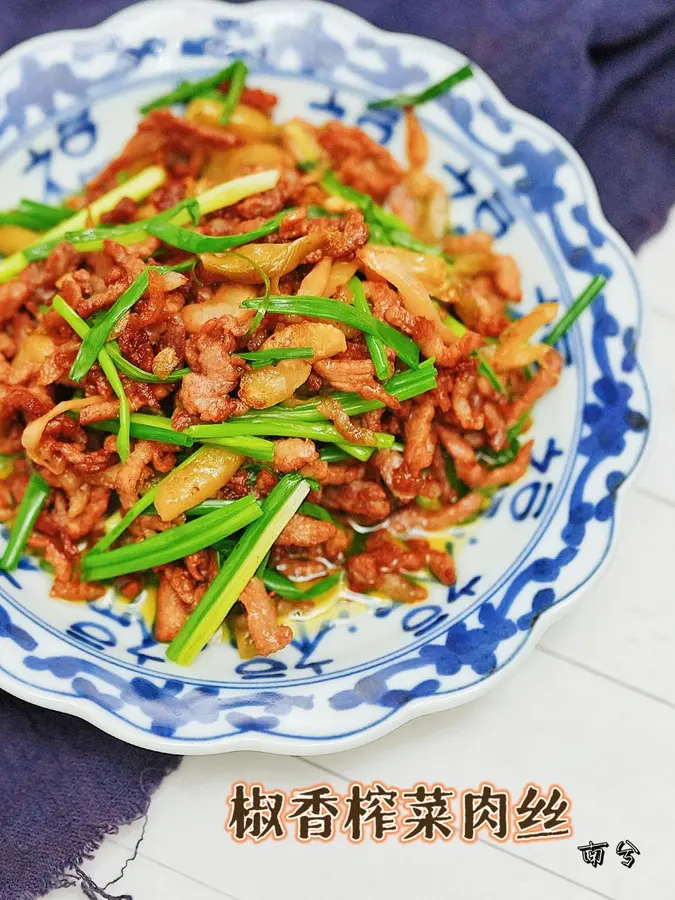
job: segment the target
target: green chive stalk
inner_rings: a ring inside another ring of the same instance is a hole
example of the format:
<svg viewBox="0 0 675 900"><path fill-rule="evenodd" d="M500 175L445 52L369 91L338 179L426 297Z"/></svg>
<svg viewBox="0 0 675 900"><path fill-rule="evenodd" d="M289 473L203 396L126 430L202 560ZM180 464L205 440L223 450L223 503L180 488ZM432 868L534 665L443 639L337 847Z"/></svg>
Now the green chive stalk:
<svg viewBox="0 0 675 900"><path fill-rule="evenodd" d="M237 60L226 67L203 79L196 81L186 81L181 83L172 91L160 96L140 108L141 115L146 115L152 110L190 101L191 99L207 94L217 88L223 83L231 79L235 65L240 61Z"/></svg>
<svg viewBox="0 0 675 900"><path fill-rule="evenodd" d="M164 223L180 226L198 222L200 217L234 204L251 195L271 189L276 185L279 175L278 170L265 170L240 177L216 186L196 196L180 202L170 209L149 218L130 223L77 230L68 229L58 240L50 239L51 232L44 236L42 241L23 251L29 261L44 258L63 240L68 240L79 252L90 252L103 249L105 239L111 239L123 245L138 243L146 239L149 234L148 227ZM63 225L69 225L75 221L70 220Z"/></svg>
<svg viewBox="0 0 675 900"><path fill-rule="evenodd" d="M385 390L400 401L406 400L435 389L437 373L433 359L427 359L416 369L396 374L382 385ZM277 418L282 416L290 421L311 421L322 422L324 418L317 408L320 401L325 398L317 397L292 407L275 406L252 413L246 413L236 418L236 422L246 422L252 419ZM337 400L348 415L353 416L384 407L384 403L377 400L366 400L356 393L334 392L327 397Z"/></svg>
<svg viewBox="0 0 675 900"><path fill-rule="evenodd" d="M196 441L211 441L218 438L257 435L273 435L281 437L300 437L322 442L337 443L341 445L375 447L387 449L394 443L394 435L375 432L372 444L357 445L346 441L333 425L324 422L292 421L290 416L275 418L271 416L256 418L242 417L233 418L220 424L189 426L185 431Z"/></svg>
<svg viewBox="0 0 675 900"><path fill-rule="evenodd" d="M131 415L129 402L116 368L106 349L102 348L98 353L97 358L103 372L119 400L119 419L115 433L118 433L117 448L120 458L123 462L128 458L130 451ZM87 324L65 301L60 295L55 295L52 304L52 308L61 315L80 338L84 341L87 337L91 330Z"/></svg>
<svg viewBox="0 0 675 900"><path fill-rule="evenodd" d="M151 166L96 200L87 207L56 225L43 235L39 243L64 240L66 234L84 228L89 221L97 222L103 214L115 208L121 199L128 197L138 201L143 199L164 183L166 176L165 170L158 166ZM9 256L0 263L0 283L8 281L24 270L30 261L23 250Z"/></svg>
<svg viewBox="0 0 675 900"><path fill-rule="evenodd" d="M328 510L318 504L308 501L304 501L299 510L299 513L317 519L334 523L335 522L334 518Z"/></svg>
<svg viewBox="0 0 675 900"><path fill-rule="evenodd" d="M37 519L49 495L49 486L39 474L33 473L30 478L21 502L2 558L0 562L0 569L7 571L14 571L17 567Z"/></svg>
<svg viewBox="0 0 675 900"><path fill-rule="evenodd" d="M209 547L261 517L262 512L253 495L249 494L229 505L145 539L107 552L90 552L83 557L81 567L83 579L91 581L104 580L166 564Z"/></svg>
<svg viewBox="0 0 675 900"><path fill-rule="evenodd" d="M89 552L93 554L107 549L124 533L137 517L147 510L153 505L161 484L168 475L173 475L189 463L193 463L196 454L201 451L197 450L194 454L189 455L177 466L155 484L149 488L143 496L131 507L120 521L96 543Z"/></svg>
<svg viewBox="0 0 675 900"><path fill-rule="evenodd" d="M320 318L341 321L358 329L364 333L378 337L383 343L392 348L405 363L414 368L419 366L420 349L414 341L394 328L376 318L342 302L315 296L305 296L271 295L266 301L265 308L269 313L296 314L312 318ZM263 298L250 298L242 303L242 308L259 309L263 306Z"/></svg>
<svg viewBox="0 0 675 900"><path fill-rule="evenodd" d="M171 222L151 220L146 226L147 231L160 239L166 244L193 254L198 254L212 252L221 252L241 246L266 236L278 230L285 217L294 210L288 209L282 211L257 228L237 234L218 236L208 236L179 226Z"/></svg>
<svg viewBox="0 0 675 900"><path fill-rule="evenodd" d="M400 94L390 98L371 102L367 106L372 109L399 108L410 108L424 104L446 93L457 85L473 76L473 70L468 63L455 72L418 93L412 95Z"/></svg>
<svg viewBox="0 0 675 900"><path fill-rule="evenodd" d="M57 207L22 198L17 209L0 212L0 225L12 225L39 232L47 230L74 216L76 211L64 206Z"/></svg>
<svg viewBox="0 0 675 900"><path fill-rule="evenodd" d="M191 370L187 367L175 370L163 379L136 366L123 356L116 341L108 341L105 347L106 351L115 364L118 370L127 377L132 380L140 382L160 384L161 383L173 383L182 380Z"/></svg>
<svg viewBox="0 0 675 900"><path fill-rule="evenodd" d="M386 380L389 376L389 361L387 356L385 343L378 337L371 333L365 335L366 344L371 356L377 377L382 381ZM362 283L355 275L348 283L352 294L354 307L361 313L372 316Z"/></svg>
<svg viewBox="0 0 675 900"><path fill-rule="evenodd" d="M86 375L104 347L110 333L117 323L131 308L147 290L149 281L149 271L147 267L141 273L106 312L96 322L84 338L69 372L70 379L80 383Z"/></svg>
<svg viewBox="0 0 675 900"><path fill-rule="evenodd" d="M199 653L220 627L233 606L286 525L298 509L310 490L309 484L296 472L281 479L264 502L262 516L248 527L224 563L188 620L167 650L167 659L184 666L192 663Z"/></svg>
<svg viewBox="0 0 675 900"><path fill-rule="evenodd" d="M262 576L263 581L267 589L286 599L293 600L312 600L324 594L339 584L341 579L341 573L337 572L320 580L305 590L300 589L295 583L274 569L266 568Z"/></svg>
<svg viewBox="0 0 675 900"><path fill-rule="evenodd" d="M231 74L229 78L229 86L222 100L222 111L219 118L220 124L224 125L228 123L235 108L239 102L245 85L245 81L249 70L242 60L237 59L233 64Z"/></svg>
<svg viewBox="0 0 675 900"><path fill-rule="evenodd" d="M607 279L603 276L597 275L591 281L581 294L576 299L563 316L544 340L544 343L554 346L567 333L574 323L585 310L596 298L601 292L607 283Z"/></svg>
<svg viewBox="0 0 675 900"><path fill-rule="evenodd" d="M162 417L133 413L130 417L129 430L130 436L140 440L153 440L188 448L192 447L195 442L191 436L179 431L164 427L161 423ZM110 433L119 434L120 428L120 421L113 418L92 423L87 426L93 429ZM161 420L157 425L147 421L154 419Z"/></svg>
<svg viewBox="0 0 675 900"><path fill-rule="evenodd" d="M91 554L101 552L108 549L130 526L137 518L153 504L159 487L159 482L153 486L134 504L114 527L109 531L93 546L89 552Z"/></svg>

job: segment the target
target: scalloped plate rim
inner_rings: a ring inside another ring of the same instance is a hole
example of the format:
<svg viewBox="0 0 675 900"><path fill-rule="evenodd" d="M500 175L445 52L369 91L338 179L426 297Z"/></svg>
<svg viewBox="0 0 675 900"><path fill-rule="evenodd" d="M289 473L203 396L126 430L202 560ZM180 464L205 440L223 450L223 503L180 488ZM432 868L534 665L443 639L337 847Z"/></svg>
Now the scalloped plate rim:
<svg viewBox="0 0 675 900"><path fill-rule="evenodd" d="M77 717L116 738L141 748L176 755L210 755L244 750L264 751L278 755L321 755L355 748L379 739L416 718L461 706L476 699L498 685L528 658L550 627L578 603L583 594L601 578L616 553L622 502L616 502L607 548L603 557L587 577L554 605L544 610L530 629L526 639L498 669L460 690L414 699L389 713L384 719L346 736L316 740L278 735L273 732L244 732L202 740L196 744L179 737L167 738L138 728L83 697L78 699L27 684L0 667L0 689L31 704ZM544 121L512 104L483 69L471 60L476 76L484 81L499 103L514 120L535 125L557 146L562 148L586 191L585 201L597 218L597 223L603 234L617 249L635 283L638 315L637 330L639 335L643 330L645 311L644 296L636 268L635 256L626 242L606 218L595 183L586 164L575 148L558 132ZM115 26L153 11L166 13L169 8L186 9L183 0L144 0L112 15L95 26L55 31L39 35L18 44L0 56L0 68L49 43L103 34ZM434 39L379 28L357 14L324 0L286 0L286 8L314 9L358 24L360 28L418 48L431 47L437 54L453 49ZM269 7L278 10L278 0L253 0L242 4L211 0L193 0L190 12L231 10L240 14L245 10ZM621 487L628 487L646 461L647 435ZM652 412L653 406L649 382L641 359L637 357L635 369L644 388L648 412Z"/></svg>

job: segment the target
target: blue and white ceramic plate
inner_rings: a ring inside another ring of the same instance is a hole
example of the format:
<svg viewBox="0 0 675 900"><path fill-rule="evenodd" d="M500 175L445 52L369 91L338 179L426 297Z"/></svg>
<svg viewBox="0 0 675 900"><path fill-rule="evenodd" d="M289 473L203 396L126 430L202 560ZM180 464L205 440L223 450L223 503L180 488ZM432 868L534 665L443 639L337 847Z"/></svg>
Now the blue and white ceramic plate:
<svg viewBox="0 0 675 900"><path fill-rule="evenodd" d="M0 687L34 703L74 714L131 743L172 753L201 754L248 748L280 753L319 754L368 742L418 715L455 706L479 696L515 666L591 582L607 559L616 527L616 499L644 449L650 413L647 385L634 353L643 314L632 254L604 218L589 173L573 149L553 129L511 106L480 70L475 78L420 111L432 145L432 171L448 187L455 225L492 232L501 251L515 255L524 273L525 307L556 298L566 306L595 273L610 279L603 296L574 328L565 349L568 364L558 388L537 407L532 469L524 479L496 496L484 520L448 534L457 553L459 580L453 589L431 584L428 602L411 606L347 595L333 608L295 625L296 639L277 657L242 661L229 644L211 645L188 671L168 663L149 626L151 596L140 609L109 600L83 606L49 599L50 578L25 558L17 573L0 577ZM300 115L317 122L333 116L358 125L402 155L402 123L397 111L367 112L366 101L401 91L415 91L464 64L461 54L431 41L383 32L339 8L308 0L229 5L211 0L139 3L93 30L46 35L14 49L0 61L0 205L6 207L23 195L50 200L76 190L114 155L136 126L138 106L183 79L199 78L242 56L252 71L252 82L280 94L280 118Z"/></svg>

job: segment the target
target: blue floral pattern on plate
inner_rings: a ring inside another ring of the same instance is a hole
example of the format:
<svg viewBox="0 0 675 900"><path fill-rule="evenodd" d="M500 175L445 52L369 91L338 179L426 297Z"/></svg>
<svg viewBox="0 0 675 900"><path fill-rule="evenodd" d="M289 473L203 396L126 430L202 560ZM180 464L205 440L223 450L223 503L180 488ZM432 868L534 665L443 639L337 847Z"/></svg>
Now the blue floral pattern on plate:
<svg viewBox="0 0 675 900"><path fill-rule="evenodd" d="M447 184L456 228L489 230L501 250L516 255L524 272L525 307L554 298L566 305L594 274L609 278L607 289L565 342L567 368L558 388L537 407L533 468L522 481L496 495L481 522L448 532L458 557L459 583L449 590L431 583L427 602L411 607L343 592L342 598L313 619L296 622L294 643L276 658L240 660L228 643L208 647L191 670L169 665L151 630L152 596L127 606L111 597L85 606L48 599L49 578L27 558L13 575L0 572L0 687L36 703L73 713L130 742L167 752L204 753L250 748L282 753L323 753L372 740L415 715L463 703L484 691L532 647L548 625L576 599L607 558L614 532L618 489L633 472L645 446L650 416L649 393L635 353L641 328L641 301L631 252L605 221L587 169L563 139L544 124L510 106L484 73L420 112L432 144L431 170ZM119 150L121 136L132 134L138 105L182 79L207 74L237 56L245 58L256 82L280 94L282 118L299 114L319 123L331 116L358 125L400 155L402 148L401 117L396 110L367 111L367 99L418 87L462 65L461 54L426 40L381 32L347 12L316 2L230 4L205 0L185 4L164 1L138 4L91 31L44 36L14 49L0 61L0 166L3 206L24 195L55 199L78 188Z"/></svg>

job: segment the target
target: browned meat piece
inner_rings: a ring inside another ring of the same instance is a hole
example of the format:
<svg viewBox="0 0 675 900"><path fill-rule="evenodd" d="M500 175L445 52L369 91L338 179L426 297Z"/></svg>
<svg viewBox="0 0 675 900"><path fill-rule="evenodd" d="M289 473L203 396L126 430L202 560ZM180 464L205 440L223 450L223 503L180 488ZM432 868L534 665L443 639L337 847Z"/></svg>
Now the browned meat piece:
<svg viewBox="0 0 675 900"><path fill-rule="evenodd" d="M264 657L279 651L291 642L293 635L292 630L287 626L278 624L276 607L274 602L267 592L261 579L253 577L239 597L246 610L249 633L257 652Z"/></svg>
<svg viewBox="0 0 675 900"><path fill-rule="evenodd" d="M491 448L496 451L500 451L506 446L508 439L506 424L498 407L494 402L485 402L483 409L485 424L485 431L488 436Z"/></svg>
<svg viewBox="0 0 675 900"><path fill-rule="evenodd" d="M109 501L110 489L83 484L76 492L69 495L67 504L62 494L56 494L54 501L54 508L51 514L52 520L73 540L79 540L96 530L102 532L102 528Z"/></svg>
<svg viewBox="0 0 675 900"><path fill-rule="evenodd" d="M184 564L171 564L160 568L160 590L163 583L167 583L187 614L196 607L218 570L216 554L209 550L193 554L185 558ZM169 611L175 619L179 619L170 594L167 602ZM160 602L158 597L158 607ZM173 639L174 635L168 639Z"/></svg>
<svg viewBox="0 0 675 900"><path fill-rule="evenodd" d="M506 422L507 426L511 426L543 396L558 383L562 369L563 359L559 352L552 348L544 358L538 371L527 385L522 395L510 407Z"/></svg>
<svg viewBox="0 0 675 900"><path fill-rule="evenodd" d="M428 468L431 464L436 444L436 436L432 431L432 426L435 410L433 400L428 396L424 396L414 405L410 416L405 424L404 430L405 440L404 459L410 473L414 476L419 476L423 469Z"/></svg>
<svg viewBox="0 0 675 900"><path fill-rule="evenodd" d="M42 551L45 559L54 568L55 576L50 593L52 597L76 602L81 601L88 601L100 598L105 592L106 588L98 584L88 583L82 583L74 566L77 555L76 549L68 544L68 540L64 540L55 534L45 535L36 529L47 527L47 517L43 513L38 519L35 530L28 540L28 546Z"/></svg>
<svg viewBox="0 0 675 900"><path fill-rule="evenodd" d="M347 415L340 403L334 399L327 397L320 400L317 406L318 411L332 421L340 435L348 442L370 446L376 446L377 439L375 433L359 425Z"/></svg>
<svg viewBox="0 0 675 900"><path fill-rule="evenodd" d="M418 496L434 498L439 495L439 488L433 481L429 481L419 476L412 475L406 463L403 455L396 451L384 450L374 455L372 459L374 465L377 469L388 488L397 499L405 503L412 501Z"/></svg>
<svg viewBox="0 0 675 900"><path fill-rule="evenodd" d="M416 583L403 575L398 573L384 573L380 578L377 588L389 598L398 602L411 603L423 602L427 598L428 594L426 589L423 585Z"/></svg>
<svg viewBox="0 0 675 900"><path fill-rule="evenodd" d="M413 602L426 598L426 590L401 576L401 572L414 572L423 567L426 553L413 550L384 530L378 530L368 535L365 546L365 551L349 558L346 567L350 587L354 590L362 592L375 589L386 592L391 598L405 602Z"/></svg>
<svg viewBox="0 0 675 900"><path fill-rule="evenodd" d="M165 570L160 573L154 629L156 640L162 642L170 642L175 638L189 617L188 607L184 604L172 586Z"/></svg>
<svg viewBox="0 0 675 900"><path fill-rule="evenodd" d="M322 483L326 485L343 485L354 481L363 479L366 468L364 464L360 463L346 463L340 463L332 464L327 467L327 472L324 479L322 479Z"/></svg>
<svg viewBox="0 0 675 900"><path fill-rule="evenodd" d="M89 202L114 187L117 174L137 164L149 165L154 162L163 162L165 156L172 152L181 153L189 157L198 151L202 154L205 150L228 149L241 143L241 139L233 133L222 129L201 124L183 117L176 116L167 108L152 110L140 123L135 134L128 142L120 154L96 177L87 185L87 197Z"/></svg>
<svg viewBox="0 0 675 900"><path fill-rule="evenodd" d="M238 385L240 373L231 361L230 354L235 348L234 334L241 332L241 324L227 315L221 318L208 321L199 333L190 337L186 345L186 358L193 371L184 377L179 395L180 402L187 413L200 416L204 422L222 422L235 411L235 400L228 395Z"/></svg>
<svg viewBox="0 0 675 900"><path fill-rule="evenodd" d="M462 429L480 431L484 428L483 399L477 389L477 359L462 359L457 367L452 392L452 408Z"/></svg>
<svg viewBox="0 0 675 900"><path fill-rule="evenodd" d="M324 554L326 558L332 561L337 561L342 560L352 544L354 533L350 527L337 527L335 534L324 543Z"/></svg>
<svg viewBox="0 0 675 900"><path fill-rule="evenodd" d="M137 203L130 197L123 197L113 209L103 214L100 218L100 225L110 225L130 222L135 219L137 212Z"/></svg>
<svg viewBox="0 0 675 900"><path fill-rule="evenodd" d="M454 561L452 557L449 553L433 549L426 540L420 538L408 539L408 546L414 551L419 553L423 558L426 565L437 580L446 585L451 585L455 583L456 579L456 570Z"/></svg>
<svg viewBox="0 0 675 900"><path fill-rule="evenodd" d="M292 240L310 233L318 232L326 235L326 245L308 257L306 262L313 262L322 257L329 257L334 260L343 260L352 259L356 251L368 241L369 233L362 212L350 208L342 218L323 217L313 218L307 217L302 209L284 219L279 230L279 239Z"/></svg>
<svg viewBox="0 0 675 900"><path fill-rule="evenodd" d="M144 371L151 372L155 356L155 352L149 337L146 331L132 328L128 321L127 325L119 335L118 340L119 347L125 358Z"/></svg>
<svg viewBox="0 0 675 900"><path fill-rule="evenodd" d="M430 511L415 505L411 505L393 514L388 522L393 531L400 533L405 533L415 528L419 528L427 531L441 531L466 521L477 515L483 506L485 499L483 495L476 491L468 494L457 502L438 511Z"/></svg>
<svg viewBox="0 0 675 900"><path fill-rule="evenodd" d="M263 89L244 86L240 100L241 103L255 108L264 113L271 115L278 102L278 97L274 94ZM230 83L226 83L220 87L219 90L227 90Z"/></svg>
<svg viewBox="0 0 675 900"><path fill-rule="evenodd" d="M483 340L481 336L470 330L451 344L445 344L436 324L423 316L412 315L404 308L397 295L388 285L378 282L366 281L363 286L373 305L374 312L378 317L411 336L420 347L424 356L428 358L434 358L438 367L453 368L463 359L468 356L482 344Z"/></svg>
<svg viewBox="0 0 675 900"><path fill-rule="evenodd" d="M486 253L491 251L493 240L493 236L484 231L477 231L464 235L459 235L451 234L446 236L443 241L444 251L452 256L459 256L468 253Z"/></svg>
<svg viewBox="0 0 675 900"><path fill-rule="evenodd" d="M233 211L243 219L248 220L257 217L269 218L283 209L298 187L299 177L295 172L288 170L282 170L277 185L272 189L242 200L233 207Z"/></svg>
<svg viewBox="0 0 675 900"><path fill-rule="evenodd" d="M96 289L85 295L80 284L70 272L65 276L61 285L61 292L68 303L73 306L80 316L87 318L95 312L112 306L115 302L141 273L146 265L133 251L107 239L104 243L104 252L96 254L97 264L105 274L104 279L90 280L92 288L96 283Z"/></svg>
<svg viewBox="0 0 675 900"><path fill-rule="evenodd" d="M367 400L378 400L391 409L398 409L401 405L396 398L386 392L383 386L375 380L373 362L369 359L335 359L331 358L314 362L313 366L314 370L330 383L335 390L357 393Z"/></svg>
<svg viewBox="0 0 675 900"><path fill-rule="evenodd" d="M276 546L282 547L286 546L309 547L314 547L334 537L338 528L330 522L299 514L295 514L284 528L276 542Z"/></svg>
<svg viewBox="0 0 675 900"><path fill-rule="evenodd" d="M277 470L284 473L296 471L318 460L319 456L313 441L299 438L289 438L275 441L273 466Z"/></svg>
<svg viewBox="0 0 675 900"><path fill-rule="evenodd" d="M402 169L390 153L361 130L335 121L330 121L318 130L318 137L322 146L329 154L334 171L344 183L362 192L369 194L378 203L383 202L393 187L400 182L403 176Z"/></svg>
<svg viewBox="0 0 675 900"><path fill-rule="evenodd" d="M288 552L283 548L273 550L274 567L281 573L292 579L307 579L324 577L327 573L328 569L325 563L318 559L300 559L285 555L280 555Z"/></svg>
<svg viewBox="0 0 675 900"><path fill-rule="evenodd" d="M383 488L374 482L362 480L357 480L342 487L327 487L324 492L322 503L329 508L351 514L373 523L381 521L388 516L391 510L391 505Z"/></svg>
<svg viewBox="0 0 675 900"><path fill-rule="evenodd" d="M512 483L524 475L528 468L532 449L533 441L527 443L521 447L513 461L502 466L490 469L478 462L473 447L460 435L451 429L441 426L437 426L437 431L441 442L446 451L452 456L458 477L473 489L484 487L493 487Z"/></svg>
<svg viewBox="0 0 675 900"><path fill-rule="evenodd" d="M153 441L141 440L136 442L128 458L118 467L115 484L123 507L128 510L138 499L138 495L144 484L153 473L150 464L158 472L164 474L169 472L175 465L176 459L172 446Z"/></svg>

